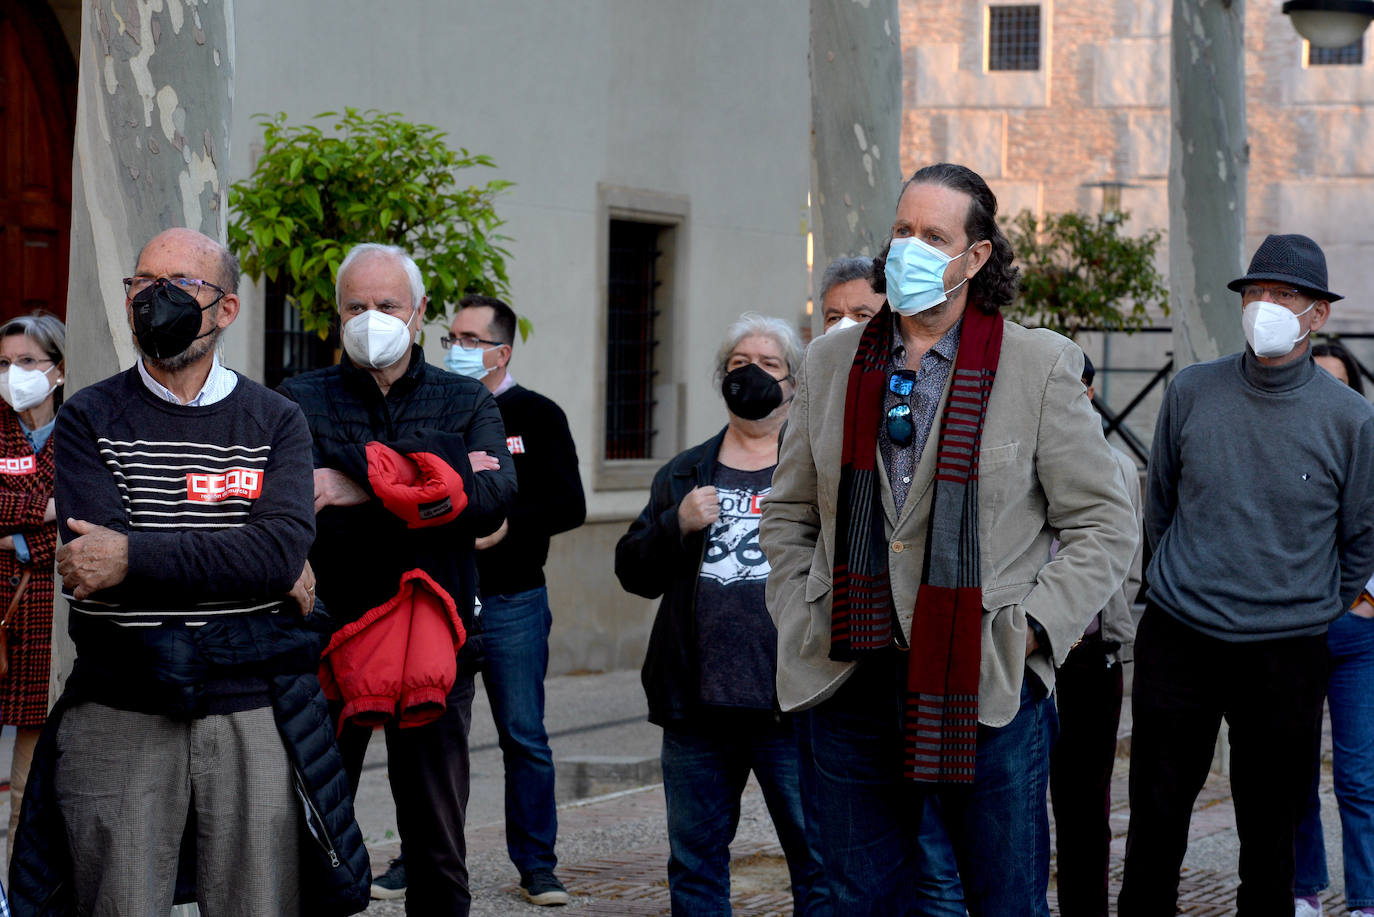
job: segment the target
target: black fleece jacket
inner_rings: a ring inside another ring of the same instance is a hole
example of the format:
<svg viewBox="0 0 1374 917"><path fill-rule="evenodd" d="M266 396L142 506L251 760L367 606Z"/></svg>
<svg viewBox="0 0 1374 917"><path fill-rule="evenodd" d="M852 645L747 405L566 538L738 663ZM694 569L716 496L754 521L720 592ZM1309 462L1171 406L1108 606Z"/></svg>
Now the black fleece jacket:
<svg viewBox="0 0 1374 917"><path fill-rule="evenodd" d="M703 530L684 535L679 527L678 508L685 495L699 485L710 484L725 431L677 455L657 472L650 488L650 501L615 547L615 571L625 590L651 599L663 596L650 635L641 677L648 701L650 721L660 725L675 723L681 725L700 719L704 709L700 701L700 668L695 616L695 600L707 533Z"/></svg>
<svg viewBox="0 0 1374 917"><path fill-rule="evenodd" d="M520 488L507 518L509 533L493 547L477 553L481 595L508 595L534 589L546 584L543 570L552 536L581 526L586 516L585 498L578 470L576 451L564 412L550 399L516 384L495 397L504 423Z"/></svg>

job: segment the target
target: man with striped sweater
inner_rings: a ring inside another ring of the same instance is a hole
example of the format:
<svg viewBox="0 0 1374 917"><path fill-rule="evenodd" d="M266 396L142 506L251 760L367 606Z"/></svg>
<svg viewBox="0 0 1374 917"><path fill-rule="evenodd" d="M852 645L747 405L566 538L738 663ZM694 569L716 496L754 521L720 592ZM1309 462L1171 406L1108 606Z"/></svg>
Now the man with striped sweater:
<svg viewBox="0 0 1374 917"><path fill-rule="evenodd" d="M314 914L323 902L302 884L302 809L319 818L343 807L349 850L339 849L339 833L305 819L334 862L362 851L350 808L333 803L303 807L297 796L318 753L343 785L342 764L328 734L320 695L318 726L301 731L282 717L282 692L300 688L314 700L318 637L301 617L314 603L305 559L314 535L311 442L304 418L293 403L222 366L214 344L238 314L237 263L221 245L190 229L161 233L142 250L133 276L125 280L126 306L140 358L136 367L84 389L68 401L56 426L57 506L64 544L57 555L78 656L59 710L51 784L69 848L73 902L78 913L166 914L173 902L179 862L194 848L196 896L202 913L300 914L305 894ZM353 893L368 881L364 858Z"/></svg>

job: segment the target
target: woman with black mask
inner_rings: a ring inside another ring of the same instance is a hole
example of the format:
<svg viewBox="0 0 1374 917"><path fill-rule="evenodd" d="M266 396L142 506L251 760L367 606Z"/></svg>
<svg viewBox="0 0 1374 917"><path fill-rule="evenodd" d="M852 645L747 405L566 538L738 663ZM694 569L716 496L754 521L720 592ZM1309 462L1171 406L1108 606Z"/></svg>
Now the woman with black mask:
<svg viewBox="0 0 1374 917"><path fill-rule="evenodd" d="M668 875L673 915L730 915L729 847L739 820L741 795L751 770L757 778L787 858L797 915L821 914L826 898L818 854L807 842L800 787L800 763L792 716L779 713L775 690L777 634L763 599L769 564L757 541L762 502L771 488L781 430L795 389L793 375L803 354L796 333L782 320L747 312L731 326L717 357L716 375L727 409L727 425L715 437L676 456L655 475L648 505L616 547L616 572L624 588L638 595L662 599L653 627L642 675L652 721L664 728L662 755L670 847Z"/></svg>

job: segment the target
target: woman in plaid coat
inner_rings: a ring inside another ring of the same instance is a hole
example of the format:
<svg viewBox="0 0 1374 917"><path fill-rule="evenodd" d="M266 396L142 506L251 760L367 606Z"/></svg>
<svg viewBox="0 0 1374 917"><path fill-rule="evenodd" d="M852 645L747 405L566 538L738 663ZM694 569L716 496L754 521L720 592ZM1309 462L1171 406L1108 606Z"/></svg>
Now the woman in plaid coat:
<svg viewBox="0 0 1374 917"><path fill-rule="evenodd" d="M54 466L50 435L61 394L64 370L65 329L60 319L41 311L9 320L0 327L0 396L9 408L0 408L0 615L10 608L26 570L30 574L18 603L6 622L9 662L8 673L0 677L0 724L18 727L11 773L10 851L34 746L47 715L54 590L52 567L57 538L53 500Z"/></svg>

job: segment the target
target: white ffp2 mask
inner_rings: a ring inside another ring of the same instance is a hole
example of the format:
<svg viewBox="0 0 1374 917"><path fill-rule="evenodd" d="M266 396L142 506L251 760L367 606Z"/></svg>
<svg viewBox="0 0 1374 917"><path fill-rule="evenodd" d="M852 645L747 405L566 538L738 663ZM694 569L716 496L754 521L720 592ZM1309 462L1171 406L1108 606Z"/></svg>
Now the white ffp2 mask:
<svg viewBox="0 0 1374 917"><path fill-rule="evenodd" d="M411 343L410 324L379 310L370 309L348 320L342 328L342 343L350 358L358 365L374 369L382 369L397 363L408 351ZM412 319L420 310L414 309Z"/></svg>
<svg viewBox="0 0 1374 917"><path fill-rule="evenodd" d="M0 397L17 413L21 413L42 403L55 388L54 384L49 383L48 374L58 367L54 366L46 370L32 370L12 365L8 370L0 374Z"/></svg>
<svg viewBox="0 0 1374 917"><path fill-rule="evenodd" d="M1260 300L1244 306L1242 322L1247 343L1258 357L1272 358L1287 355L1307 334L1301 331L1299 317L1305 314L1315 306L1315 301L1297 315L1279 304Z"/></svg>

